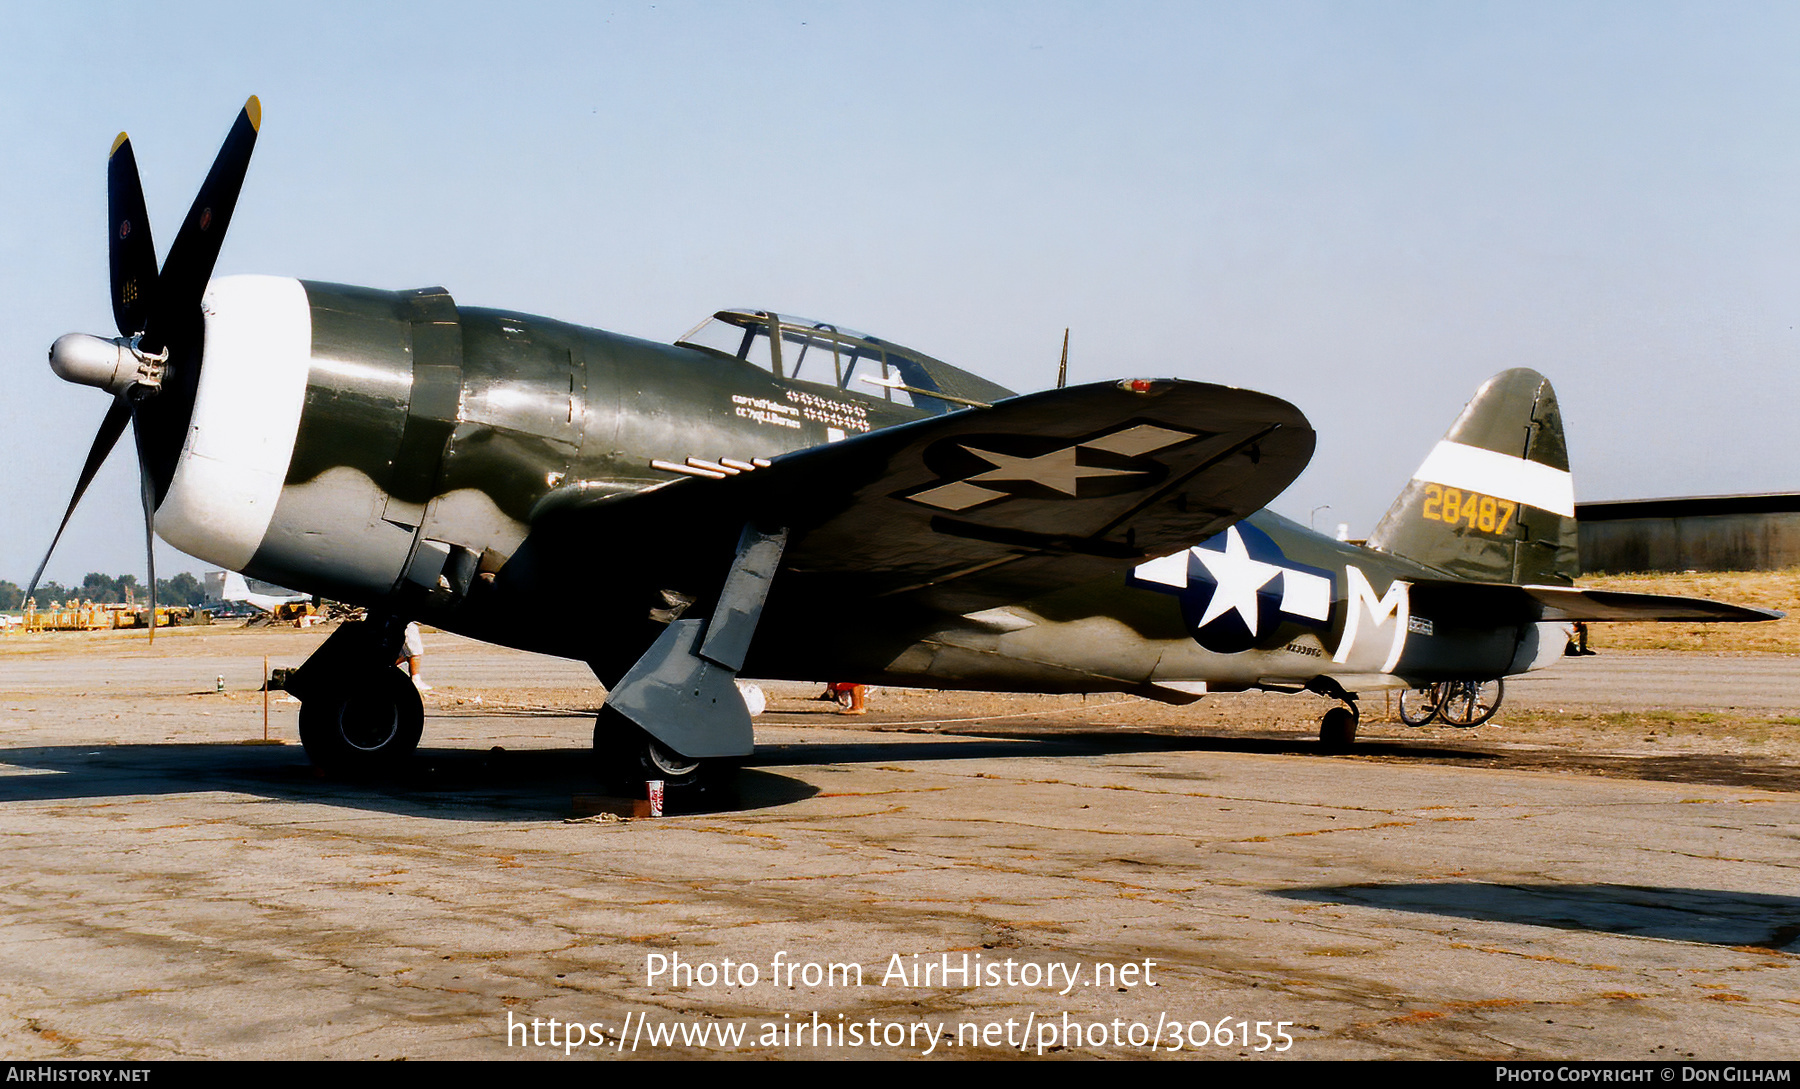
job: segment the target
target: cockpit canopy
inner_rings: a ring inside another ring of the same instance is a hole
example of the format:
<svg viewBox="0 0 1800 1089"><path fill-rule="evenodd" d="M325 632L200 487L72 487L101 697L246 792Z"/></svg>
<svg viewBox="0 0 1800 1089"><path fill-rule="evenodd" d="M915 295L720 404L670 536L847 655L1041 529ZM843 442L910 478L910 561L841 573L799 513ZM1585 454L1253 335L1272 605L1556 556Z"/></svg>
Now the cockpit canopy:
<svg viewBox="0 0 1800 1089"><path fill-rule="evenodd" d="M677 340L676 344L752 364L780 378L816 384L914 406L934 415L975 404L987 404L1012 395L1012 391L917 351L833 324L757 310L731 309L720 311Z"/></svg>

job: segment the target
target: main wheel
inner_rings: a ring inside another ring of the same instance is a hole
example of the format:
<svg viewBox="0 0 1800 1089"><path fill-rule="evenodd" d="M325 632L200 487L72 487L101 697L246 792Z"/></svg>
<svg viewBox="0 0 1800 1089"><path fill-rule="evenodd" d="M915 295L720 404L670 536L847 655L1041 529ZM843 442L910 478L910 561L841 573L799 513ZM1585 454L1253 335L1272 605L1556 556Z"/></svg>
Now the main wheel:
<svg viewBox="0 0 1800 1089"><path fill-rule="evenodd" d="M1403 691L1399 698L1399 715L1404 724L1414 727L1423 727L1432 721L1439 713L1442 691L1442 685L1431 685L1425 687Z"/></svg>
<svg viewBox="0 0 1800 1089"><path fill-rule="evenodd" d="M1357 733L1358 715L1353 709L1344 707L1333 707L1322 716L1319 735L1322 749L1328 752L1347 752L1353 745Z"/></svg>
<svg viewBox="0 0 1800 1089"><path fill-rule="evenodd" d="M390 667L352 679L329 691L317 693L303 702L299 719L299 730L302 743L313 765L332 772L356 775L387 773L402 765L415 751L422 736L423 710L421 697L408 676Z"/></svg>
<svg viewBox="0 0 1800 1089"><path fill-rule="evenodd" d="M666 791L701 791L727 783L736 771L736 763L730 760L689 758L674 752L616 710L604 706L597 715L594 734L594 747L603 781L634 792L650 780L662 780Z"/></svg>
<svg viewBox="0 0 1800 1089"><path fill-rule="evenodd" d="M1438 710L1439 716L1448 724L1462 728L1475 727L1491 719L1501 705L1504 688L1502 679L1484 681L1458 681L1446 682L1441 686L1445 692Z"/></svg>

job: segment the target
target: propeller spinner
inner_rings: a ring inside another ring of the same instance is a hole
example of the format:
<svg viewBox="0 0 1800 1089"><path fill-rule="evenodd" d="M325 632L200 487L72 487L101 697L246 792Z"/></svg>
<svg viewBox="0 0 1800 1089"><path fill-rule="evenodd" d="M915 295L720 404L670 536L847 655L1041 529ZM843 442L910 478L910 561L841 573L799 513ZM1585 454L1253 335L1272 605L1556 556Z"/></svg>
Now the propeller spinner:
<svg viewBox="0 0 1800 1089"><path fill-rule="evenodd" d="M49 352L51 367L64 380L108 390L115 397L100 425L60 525L26 592L34 591L77 505L129 422L133 426L144 512L153 640L155 627L154 512L169 486L192 413L202 359L205 322L201 302L239 195L260 125L260 102L252 95L236 118L159 271L134 154L126 133L116 138L108 161L109 257L112 308L120 337L108 339L76 332L59 338Z"/></svg>

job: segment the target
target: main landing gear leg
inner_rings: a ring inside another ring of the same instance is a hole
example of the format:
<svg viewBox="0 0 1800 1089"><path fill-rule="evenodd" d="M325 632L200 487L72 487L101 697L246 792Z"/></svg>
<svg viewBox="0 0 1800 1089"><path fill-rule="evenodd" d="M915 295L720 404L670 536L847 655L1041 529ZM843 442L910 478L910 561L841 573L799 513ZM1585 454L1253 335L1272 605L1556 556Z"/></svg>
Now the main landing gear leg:
<svg viewBox="0 0 1800 1089"><path fill-rule="evenodd" d="M317 769L349 776L378 775L394 772L410 758L422 738L423 703L410 678L395 667L407 621L399 617L384 616L344 624L288 679L287 690L302 701L298 730L306 753Z"/></svg>
<svg viewBox="0 0 1800 1089"><path fill-rule="evenodd" d="M768 533L746 524L711 619L675 619L611 691L595 722L595 749L602 762L602 774L621 781L663 780L667 789L701 789L728 778L735 769L735 760L753 752L752 720L734 681L741 669L787 539L785 528Z"/></svg>
<svg viewBox="0 0 1800 1089"><path fill-rule="evenodd" d="M1319 735L1321 747L1326 752L1339 753L1349 751L1355 740L1359 718L1359 708L1353 700L1346 700L1347 706L1330 708L1321 718Z"/></svg>

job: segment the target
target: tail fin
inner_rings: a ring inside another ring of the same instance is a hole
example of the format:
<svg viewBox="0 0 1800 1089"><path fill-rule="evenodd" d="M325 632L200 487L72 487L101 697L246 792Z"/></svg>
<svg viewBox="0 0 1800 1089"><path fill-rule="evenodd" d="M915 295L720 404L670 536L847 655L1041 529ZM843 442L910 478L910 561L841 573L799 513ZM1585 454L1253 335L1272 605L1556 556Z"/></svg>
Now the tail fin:
<svg viewBox="0 0 1800 1089"><path fill-rule="evenodd" d="M224 571L223 576L220 598L227 601L248 601L251 596L251 591L244 576L240 572L230 571Z"/></svg>
<svg viewBox="0 0 1800 1089"><path fill-rule="evenodd" d="M1521 584L1570 584L1580 572L1572 485L1558 404L1548 380L1533 370L1505 370L1481 387L1370 536L1367 546L1418 561L1460 579Z"/></svg>

